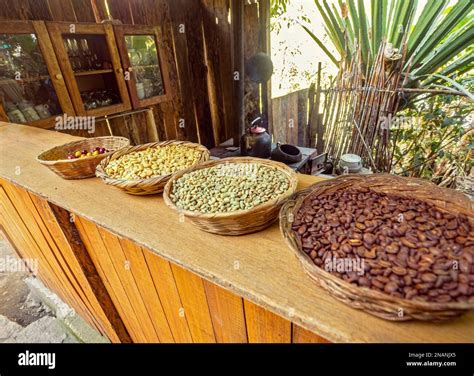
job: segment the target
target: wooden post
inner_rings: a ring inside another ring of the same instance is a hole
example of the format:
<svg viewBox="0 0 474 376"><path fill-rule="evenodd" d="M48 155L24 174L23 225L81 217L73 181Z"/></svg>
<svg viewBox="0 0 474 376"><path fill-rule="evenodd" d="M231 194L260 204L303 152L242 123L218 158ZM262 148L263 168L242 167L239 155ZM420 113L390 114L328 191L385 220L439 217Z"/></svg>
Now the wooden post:
<svg viewBox="0 0 474 376"><path fill-rule="evenodd" d="M259 3L260 15L259 13L260 25L260 35L263 51L271 57L271 51L270 24L270 0L260 0ZM265 83L261 84L261 93L262 113L267 120L270 128L271 114L271 107L269 104L271 100L271 79Z"/></svg>
<svg viewBox="0 0 474 376"><path fill-rule="evenodd" d="M149 142L158 142L159 138L157 130L153 112L153 108L150 107L146 112L146 121L147 133Z"/></svg>
<svg viewBox="0 0 474 376"><path fill-rule="evenodd" d="M232 108L232 121L234 125L233 132L233 141L235 146L238 146L240 138L244 131L245 120L244 115L244 80L245 76L244 67L244 49L243 42L244 20L243 16L244 12L244 2L241 0L232 0L231 3L232 25L233 33L232 43L233 63L233 85Z"/></svg>
<svg viewBox="0 0 474 376"><path fill-rule="evenodd" d="M317 83L315 99L314 108L316 112L316 126L317 138L316 149L320 155L324 150L324 139L323 141L324 126L321 121L321 117L319 112L320 110L321 82L321 75L322 65L320 61L318 64Z"/></svg>

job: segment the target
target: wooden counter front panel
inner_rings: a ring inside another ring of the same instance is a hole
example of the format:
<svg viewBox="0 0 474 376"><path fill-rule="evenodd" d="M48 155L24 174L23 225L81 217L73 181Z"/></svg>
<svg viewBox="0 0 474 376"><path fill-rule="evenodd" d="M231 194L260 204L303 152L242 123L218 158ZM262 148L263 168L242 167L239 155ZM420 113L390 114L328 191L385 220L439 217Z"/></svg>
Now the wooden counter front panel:
<svg viewBox="0 0 474 376"><path fill-rule="evenodd" d="M119 237L83 218L71 216L63 209L55 207L47 201L0 179L0 229L11 243L21 258L38 259L38 278L90 324L113 342L212 343L259 343L324 342L321 338L183 268L128 240ZM82 250L91 261L91 267L85 268L74 249L81 242ZM106 296L94 286L94 273L103 285ZM58 219L57 210L64 211L68 221ZM73 238L68 228L71 226L78 231L78 239ZM103 302L110 298L113 310ZM125 327L120 331L120 322Z"/></svg>
<svg viewBox="0 0 474 376"><path fill-rule="evenodd" d="M91 325L113 342L122 342L117 334L101 305L76 257L72 251L69 240L65 238L62 230L49 206L48 202L10 184L0 179L0 224L7 238L21 258L38 259L38 276L46 286L56 293Z"/></svg>
<svg viewBox="0 0 474 376"><path fill-rule="evenodd" d="M158 256L154 253L128 240L116 236L83 218L76 218L75 222L88 251L112 298L134 342L221 343L291 343L295 332L297 342L325 342L322 338L293 324L286 320Z"/></svg>

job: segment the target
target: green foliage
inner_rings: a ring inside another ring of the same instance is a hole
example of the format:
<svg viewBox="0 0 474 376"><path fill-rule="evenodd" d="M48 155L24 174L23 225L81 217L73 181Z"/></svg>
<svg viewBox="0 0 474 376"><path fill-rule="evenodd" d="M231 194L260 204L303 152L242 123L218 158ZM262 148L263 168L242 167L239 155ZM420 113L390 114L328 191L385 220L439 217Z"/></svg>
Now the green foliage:
<svg viewBox="0 0 474 376"><path fill-rule="evenodd" d="M454 95L432 96L425 100L416 102L402 112L398 113L397 118L404 121L397 121L397 126L393 128L391 133L395 140L393 171L398 174L424 178L445 186L454 186L456 176L464 176L469 174L474 166L474 120L471 116L474 112L474 103L467 98ZM474 83L471 79L467 78L456 82L456 87L462 86L464 90L472 92L474 88Z"/></svg>
<svg viewBox="0 0 474 376"><path fill-rule="evenodd" d="M407 44L406 58L407 64L405 69L410 68L410 78L416 80L434 73L451 75L465 69L467 63L473 63L474 20L473 16L474 2L470 0L457 0L453 6L448 7L450 0L428 0L417 17L416 15L418 0L371 0L369 10L364 5L364 0L339 0L339 9L334 6L330 7L327 0L315 0L315 4L323 18L325 30L340 55L340 59L350 59L357 45L361 46L363 63L370 67L378 51L381 42L384 38L396 48L400 48L405 37ZM330 58L337 65L339 60L331 54L319 37L312 32L310 23L301 26ZM426 84L441 81L440 77L431 77ZM449 70L440 71L448 62ZM287 2L287 0L274 0L274 2Z"/></svg>

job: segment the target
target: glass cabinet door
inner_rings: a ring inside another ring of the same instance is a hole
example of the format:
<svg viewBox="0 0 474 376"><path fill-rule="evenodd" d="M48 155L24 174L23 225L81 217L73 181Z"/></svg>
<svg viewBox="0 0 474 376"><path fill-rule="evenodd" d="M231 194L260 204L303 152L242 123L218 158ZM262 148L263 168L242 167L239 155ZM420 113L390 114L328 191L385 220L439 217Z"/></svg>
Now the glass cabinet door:
<svg viewBox="0 0 474 376"><path fill-rule="evenodd" d="M163 52L160 46L160 36L158 29L144 26L126 25L116 25L114 29L119 50L126 73L126 79L134 108L139 108L162 102L170 99L168 79L168 68L163 58Z"/></svg>
<svg viewBox="0 0 474 376"><path fill-rule="evenodd" d="M0 22L0 84L1 118L12 123L26 123L30 125L46 128L54 127L56 116L65 113L74 115L72 104L67 93L66 87L54 55L44 23L40 22L14 21L14 22Z"/></svg>
<svg viewBox="0 0 474 376"><path fill-rule="evenodd" d="M66 82L70 90L72 98L77 114L93 116L102 116L127 110L131 108L130 102L126 87L123 71L113 35L113 30L110 25L90 24L77 24L72 27L70 23L48 23L48 28L62 69L66 77Z"/></svg>

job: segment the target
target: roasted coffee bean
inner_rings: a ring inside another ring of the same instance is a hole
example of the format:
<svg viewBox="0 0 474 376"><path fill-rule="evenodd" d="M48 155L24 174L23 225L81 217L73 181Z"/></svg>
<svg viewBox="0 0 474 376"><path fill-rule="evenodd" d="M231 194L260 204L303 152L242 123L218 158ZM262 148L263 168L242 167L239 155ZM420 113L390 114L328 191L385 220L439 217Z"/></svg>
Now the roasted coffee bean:
<svg viewBox="0 0 474 376"><path fill-rule="evenodd" d="M384 287L384 292L388 293L392 293L399 289L398 288L397 284L393 282L388 282Z"/></svg>
<svg viewBox="0 0 474 376"><path fill-rule="evenodd" d="M421 280L425 282L435 282L437 280L437 276L435 274L431 273L425 273L421 275Z"/></svg>
<svg viewBox="0 0 474 376"><path fill-rule="evenodd" d="M341 250L345 253L347 254L352 252L352 247L348 244L346 243L341 245Z"/></svg>
<svg viewBox="0 0 474 376"><path fill-rule="evenodd" d="M336 271L330 273L354 285L370 288L407 299L439 302L466 301L474 296L474 227L469 217L445 212L426 202L376 192L368 188L348 188L307 198L296 214L292 229L301 242L302 251L306 252L317 266L322 267L325 261L333 257L364 260L364 272L362 276L350 270L346 272Z"/></svg>
<svg viewBox="0 0 474 376"><path fill-rule="evenodd" d="M363 241L368 244L371 245L376 241L376 236L370 233L365 233L363 237Z"/></svg>
<svg viewBox="0 0 474 376"><path fill-rule="evenodd" d="M384 289L384 287L385 287L383 283L377 280L373 279L371 282L372 285L380 289Z"/></svg>
<svg viewBox="0 0 474 376"><path fill-rule="evenodd" d="M401 243L405 246L409 248L416 248L416 246L415 242L412 241L407 238L404 237L400 239Z"/></svg>
<svg viewBox="0 0 474 376"><path fill-rule="evenodd" d="M392 243L385 248L386 252L391 253L389 254L394 254L398 253L399 249L398 245L396 243Z"/></svg>
<svg viewBox="0 0 474 376"><path fill-rule="evenodd" d="M406 275L407 274L407 270L405 268L397 266L393 266L395 267L392 267L392 272L397 275L402 276Z"/></svg>
<svg viewBox="0 0 474 376"><path fill-rule="evenodd" d="M359 286L368 287L369 287L371 283L370 282L368 278L366 277L360 277L358 280L358 282Z"/></svg>
<svg viewBox="0 0 474 376"><path fill-rule="evenodd" d="M349 239L349 244L352 246L359 246L363 244L363 242L359 239Z"/></svg>
<svg viewBox="0 0 474 376"><path fill-rule="evenodd" d="M305 224L301 225L298 229L298 234L301 235L305 234L305 233L307 229L307 225Z"/></svg>

